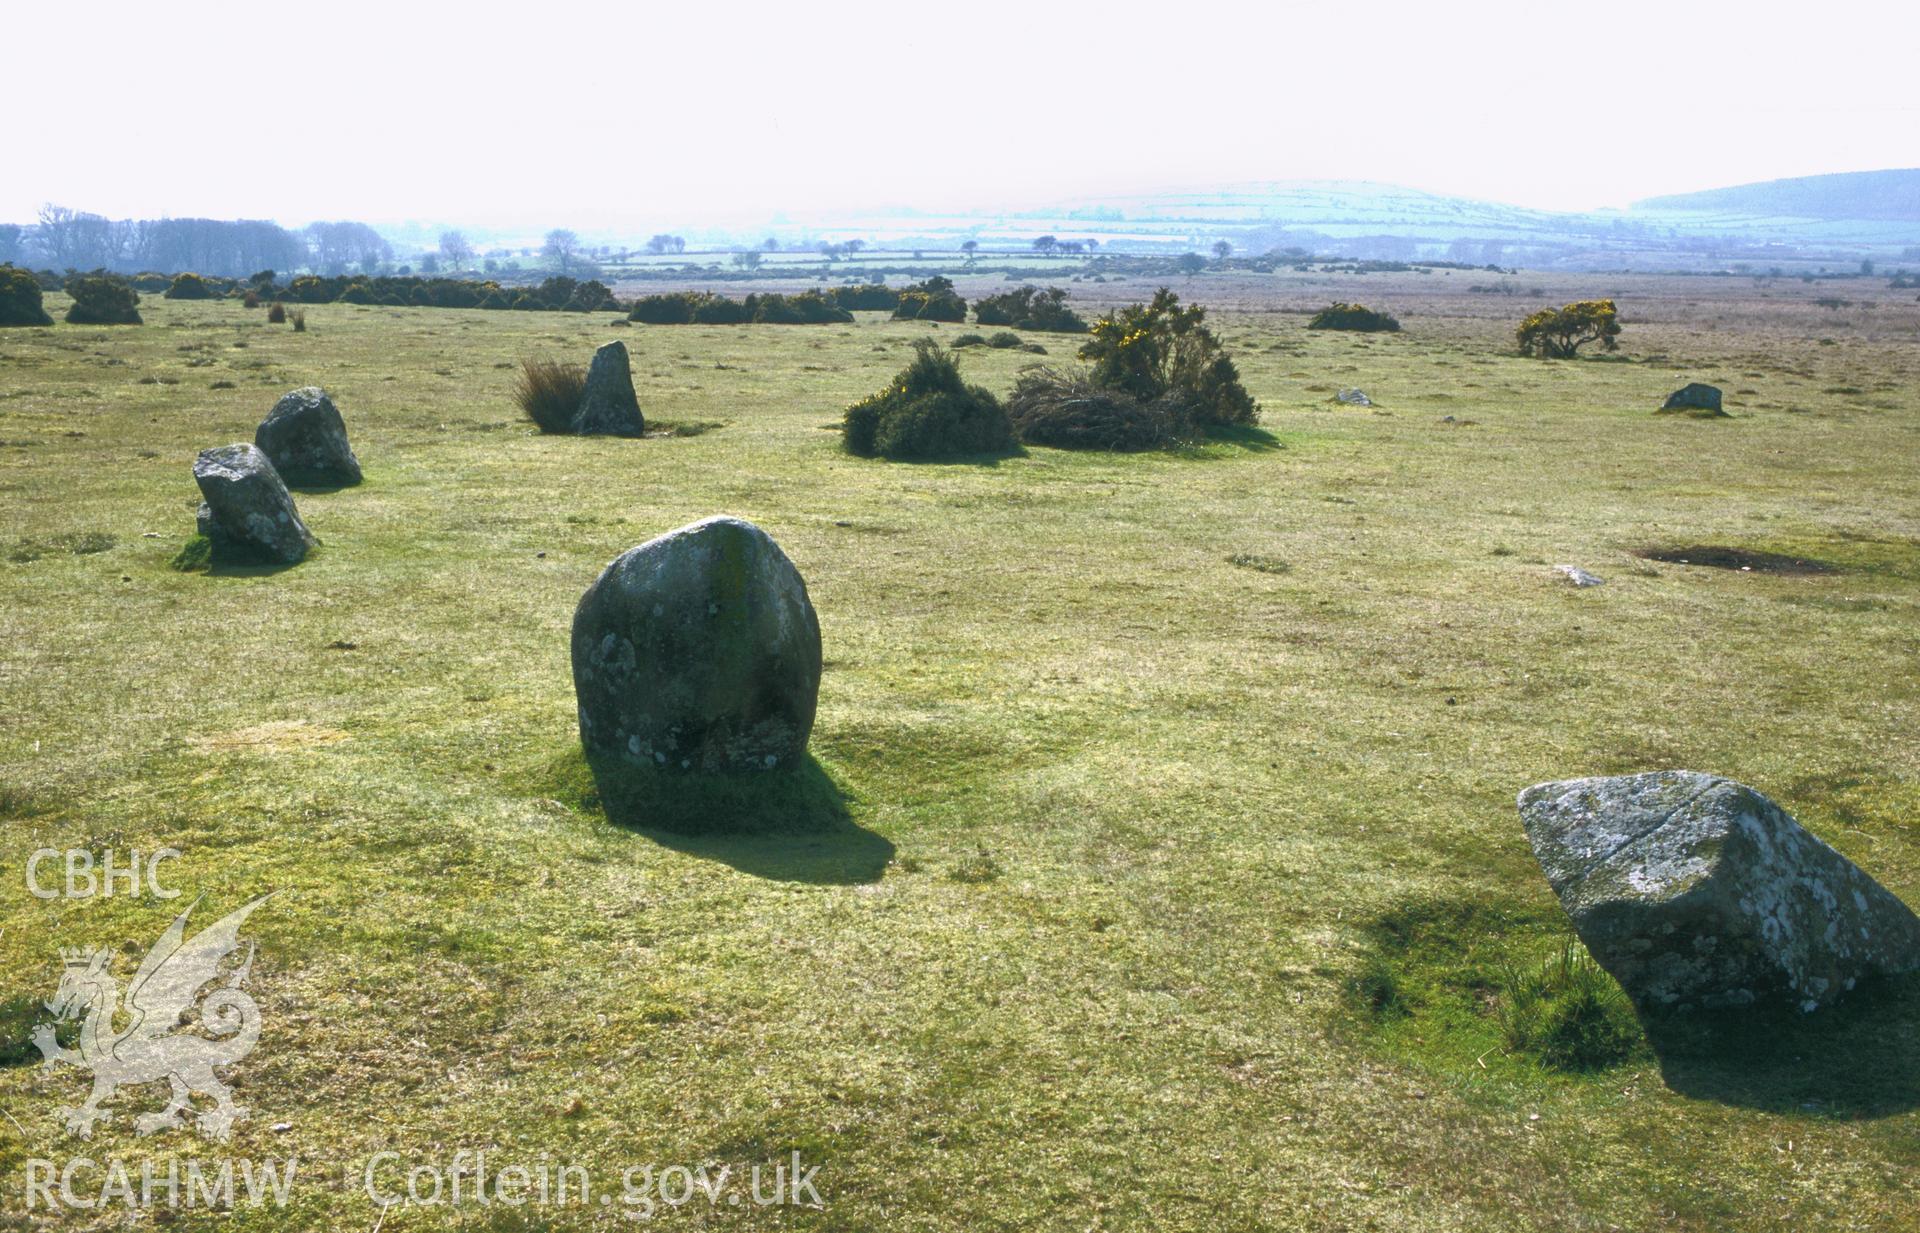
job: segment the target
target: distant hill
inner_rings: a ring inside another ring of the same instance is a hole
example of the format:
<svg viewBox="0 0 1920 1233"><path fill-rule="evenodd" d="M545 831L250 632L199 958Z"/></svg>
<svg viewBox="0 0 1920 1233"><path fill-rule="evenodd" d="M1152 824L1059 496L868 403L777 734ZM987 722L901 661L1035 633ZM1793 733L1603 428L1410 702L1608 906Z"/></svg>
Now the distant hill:
<svg viewBox="0 0 1920 1233"><path fill-rule="evenodd" d="M1735 214L1755 217L1900 222L1920 222L1920 168L1834 174L1775 180L1692 193L1657 197L1634 203L1633 211Z"/></svg>

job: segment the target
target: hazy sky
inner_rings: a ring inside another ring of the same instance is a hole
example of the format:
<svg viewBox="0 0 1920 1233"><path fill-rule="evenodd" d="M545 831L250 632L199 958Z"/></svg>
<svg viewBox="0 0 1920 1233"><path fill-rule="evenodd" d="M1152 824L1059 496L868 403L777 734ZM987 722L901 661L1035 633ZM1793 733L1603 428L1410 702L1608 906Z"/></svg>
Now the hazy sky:
<svg viewBox="0 0 1920 1233"><path fill-rule="evenodd" d="M1920 4L1864 3L1499 3L1378 0L1333 4L790 3L778 6L550 0L537 4L95 2L12 7L5 18L9 112L0 149L0 220L26 221L45 200L118 216L412 219L650 230L904 204L931 209L1042 205L1078 195L1268 179L1366 179L1546 208L1586 209L1658 194L1792 175L1920 165L1920 108L1905 67L1920 27Z"/></svg>

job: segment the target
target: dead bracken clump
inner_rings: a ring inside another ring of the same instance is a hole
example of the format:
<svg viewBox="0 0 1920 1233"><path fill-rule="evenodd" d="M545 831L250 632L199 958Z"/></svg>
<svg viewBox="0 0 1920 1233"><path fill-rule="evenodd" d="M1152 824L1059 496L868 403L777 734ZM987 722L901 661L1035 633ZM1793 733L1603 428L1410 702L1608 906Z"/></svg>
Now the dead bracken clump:
<svg viewBox="0 0 1920 1233"><path fill-rule="evenodd" d="M1095 385L1084 373L1037 367L1021 374L1005 406L1016 435L1025 443L1061 448L1132 452L1163 448L1202 436L1187 402L1174 390L1144 403L1122 390Z"/></svg>
<svg viewBox="0 0 1920 1233"><path fill-rule="evenodd" d="M1840 572L1838 567L1828 562L1762 551L1715 545L1695 545L1675 548L1650 547L1634 552L1640 558L1666 563L1781 575L1826 575Z"/></svg>
<svg viewBox="0 0 1920 1233"><path fill-rule="evenodd" d="M546 358L522 358L512 389L513 397L522 410L544 433L567 433L584 394L587 374L583 366Z"/></svg>

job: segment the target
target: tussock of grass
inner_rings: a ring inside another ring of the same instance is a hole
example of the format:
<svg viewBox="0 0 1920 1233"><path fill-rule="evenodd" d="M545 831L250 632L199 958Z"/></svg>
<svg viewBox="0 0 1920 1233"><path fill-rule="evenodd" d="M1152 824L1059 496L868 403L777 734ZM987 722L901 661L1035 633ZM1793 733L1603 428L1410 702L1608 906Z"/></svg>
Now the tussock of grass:
<svg viewBox="0 0 1920 1233"><path fill-rule="evenodd" d="M105 552L116 546L117 539L110 534L95 531L66 533L39 539L21 539L8 551L6 560L18 564L31 563L51 556L64 555L86 556Z"/></svg>
<svg viewBox="0 0 1920 1233"><path fill-rule="evenodd" d="M77 1044L82 1024L77 1018L54 1023L41 1000L29 997L10 997L0 1001L0 1068L38 1065L44 1057L33 1041L34 1030L43 1025L53 1026L55 1042L64 1048L72 1048Z"/></svg>
<svg viewBox="0 0 1920 1233"><path fill-rule="evenodd" d="M1387 911L1367 926L1368 945L1347 984L1348 997L1376 1028L1388 1049L1444 1071L1469 1058L1483 1071L1491 1054L1503 1054L1522 1069L1504 1072L1507 1082L1524 1082L1527 1068L1566 1073L1598 1071L1645 1055L1645 1037L1619 985L1592 960L1551 911L1520 910L1469 899L1415 901Z"/></svg>
<svg viewBox="0 0 1920 1233"><path fill-rule="evenodd" d="M1238 567L1269 574L1284 574L1291 570L1290 563L1270 555L1250 553L1237 553L1227 556L1227 562Z"/></svg>
<svg viewBox="0 0 1920 1233"><path fill-rule="evenodd" d="M584 365L568 363L548 358L531 357L522 359L512 386L512 396L524 414L544 433L568 433L584 392L587 373Z"/></svg>
<svg viewBox="0 0 1920 1233"><path fill-rule="evenodd" d="M169 568L181 572L204 572L212 567L214 554L212 540L205 536L196 534L188 539L169 561Z"/></svg>
<svg viewBox="0 0 1920 1233"><path fill-rule="evenodd" d="M1000 864L988 850L981 849L958 860L948 873L948 877L955 882L977 885L998 881L1004 872Z"/></svg>
<svg viewBox="0 0 1920 1233"><path fill-rule="evenodd" d="M1573 1071L1598 1070L1628 1059L1639 1044L1642 1036L1622 990L1575 939L1568 938L1553 956L1535 965L1509 962L1503 972L1495 1010L1503 1040L1509 1049L1534 1055L1548 1068Z"/></svg>

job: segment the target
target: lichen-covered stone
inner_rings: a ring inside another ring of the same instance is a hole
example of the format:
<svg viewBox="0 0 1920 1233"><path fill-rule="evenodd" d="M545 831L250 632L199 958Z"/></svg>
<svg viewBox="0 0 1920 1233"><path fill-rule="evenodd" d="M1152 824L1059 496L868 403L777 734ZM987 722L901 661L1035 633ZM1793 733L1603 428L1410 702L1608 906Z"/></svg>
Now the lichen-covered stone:
<svg viewBox="0 0 1920 1233"><path fill-rule="evenodd" d="M1370 407L1374 405L1370 397L1363 391L1357 388L1344 388L1337 392L1334 400L1340 404L1364 407Z"/></svg>
<svg viewBox="0 0 1920 1233"><path fill-rule="evenodd" d="M1582 942L1643 1009L1730 1008L1784 998L1808 1011L1831 1002L1869 975L1920 969L1920 920L1897 898L1757 791L1725 778L1689 771L1669 771L1621 777L1580 779L1536 785L1519 794L1519 809L1534 852Z"/></svg>
<svg viewBox="0 0 1920 1233"><path fill-rule="evenodd" d="M197 516L198 530L214 542L216 551L237 549L287 564L298 563L317 542L302 521L286 486L266 455L252 444L240 443L201 451L193 465L193 475L204 499Z"/></svg>
<svg viewBox="0 0 1920 1233"><path fill-rule="evenodd" d="M597 349L590 364L581 399L571 424L572 432L581 435L610 435L636 437L644 433L644 421L632 383L628 353L625 342L616 340L605 344Z"/></svg>
<svg viewBox="0 0 1920 1233"><path fill-rule="evenodd" d="M814 720L822 665L820 629L803 580L775 542L751 522L715 516L672 531L626 552L609 565L582 597L574 618L571 649L582 743L588 748L661 769L718 771L761 770L789 766L802 755Z"/></svg>
<svg viewBox="0 0 1920 1233"><path fill-rule="evenodd" d="M361 483L362 469L349 445L344 422L330 397L319 387L304 387L281 397L256 430L255 445L266 455L285 482L306 485L347 486Z"/></svg>

